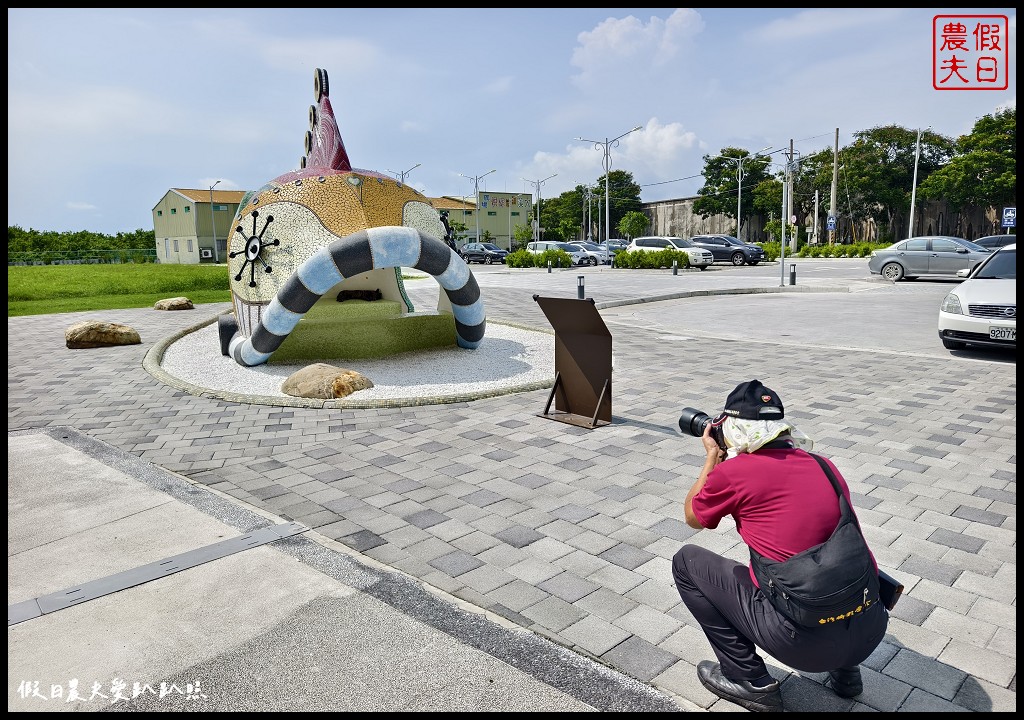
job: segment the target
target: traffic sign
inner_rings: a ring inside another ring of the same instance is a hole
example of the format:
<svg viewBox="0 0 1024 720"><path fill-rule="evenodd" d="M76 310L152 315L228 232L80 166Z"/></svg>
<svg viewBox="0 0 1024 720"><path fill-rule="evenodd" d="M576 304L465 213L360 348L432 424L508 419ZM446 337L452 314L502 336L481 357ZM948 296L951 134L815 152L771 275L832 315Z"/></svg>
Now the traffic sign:
<svg viewBox="0 0 1024 720"><path fill-rule="evenodd" d="M836 216L829 216L827 220L827 231L832 232L836 230Z"/></svg>
<svg viewBox="0 0 1024 720"><path fill-rule="evenodd" d="M1015 207L1003 208L1002 221L1002 227L1015 227L1016 213Z"/></svg>

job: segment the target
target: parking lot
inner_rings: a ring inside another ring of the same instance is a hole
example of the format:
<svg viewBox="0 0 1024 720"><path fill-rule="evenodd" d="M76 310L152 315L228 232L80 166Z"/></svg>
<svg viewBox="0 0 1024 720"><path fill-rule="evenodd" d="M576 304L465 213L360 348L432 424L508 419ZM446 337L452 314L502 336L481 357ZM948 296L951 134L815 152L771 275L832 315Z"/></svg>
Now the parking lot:
<svg viewBox="0 0 1024 720"><path fill-rule="evenodd" d="M145 352L156 342L227 307L199 306L194 314L130 310L103 314L140 330L143 346L71 353L63 347L63 330L85 314L9 318L9 432L64 425L281 519L304 524L357 557L405 573L416 581L661 691L685 710L732 710L697 681L695 663L712 657L710 647L675 592L668 565L681 544L689 541L741 558L745 547L729 529L694 532L682 520L682 502L703 460L699 439L678 436L675 425L682 406L716 411L736 383L756 377L780 393L790 415L843 472L878 564L906 585L884 641L864 666L864 695L842 700L820 685L824 678L773 665L788 711L1014 711L1016 686L1016 472L1016 362L1013 353L943 350L935 331L938 303L953 283L934 279L894 284L868 274L865 260L797 260L795 286L789 286L788 263L679 272L590 268L550 272L474 266L489 320L550 328L533 295L576 298L581 279L613 337L612 423L591 430L540 417L550 392L546 389L452 404L351 410L256 406L181 393L158 382L141 367ZM407 279L406 289L417 306L430 307L438 291L432 279Z"/></svg>

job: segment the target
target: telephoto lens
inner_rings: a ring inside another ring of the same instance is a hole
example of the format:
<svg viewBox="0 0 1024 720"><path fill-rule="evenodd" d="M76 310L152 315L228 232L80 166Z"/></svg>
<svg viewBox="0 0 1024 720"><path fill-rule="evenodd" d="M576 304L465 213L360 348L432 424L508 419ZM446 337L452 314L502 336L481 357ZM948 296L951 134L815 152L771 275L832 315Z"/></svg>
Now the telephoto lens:
<svg viewBox="0 0 1024 720"><path fill-rule="evenodd" d="M679 432L684 435L687 435L699 438L703 436L705 429L712 419L708 414L694 408L687 407L682 410L681 416L678 421Z"/></svg>

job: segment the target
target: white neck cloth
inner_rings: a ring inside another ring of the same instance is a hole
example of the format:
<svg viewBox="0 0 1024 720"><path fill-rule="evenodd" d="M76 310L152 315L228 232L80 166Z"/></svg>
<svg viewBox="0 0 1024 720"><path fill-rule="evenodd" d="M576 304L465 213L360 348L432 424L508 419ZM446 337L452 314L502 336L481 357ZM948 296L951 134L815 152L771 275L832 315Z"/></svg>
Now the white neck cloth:
<svg viewBox="0 0 1024 720"><path fill-rule="evenodd" d="M744 452L750 453L755 451L784 434L788 433L795 447L808 451L813 447L813 440L789 422L769 420L751 420L727 417L722 426L723 435L726 441L728 458L732 458Z"/></svg>

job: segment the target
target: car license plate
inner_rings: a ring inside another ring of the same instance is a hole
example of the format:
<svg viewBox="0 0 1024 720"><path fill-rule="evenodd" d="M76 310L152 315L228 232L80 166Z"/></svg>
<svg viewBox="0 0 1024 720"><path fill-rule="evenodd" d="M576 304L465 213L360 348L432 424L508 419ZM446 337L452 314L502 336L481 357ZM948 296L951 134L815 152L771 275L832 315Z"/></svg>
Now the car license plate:
<svg viewBox="0 0 1024 720"><path fill-rule="evenodd" d="M989 334L990 339L1015 341L1016 337L1015 338L1016 333L1015 328L1005 327L997 327L990 327Z"/></svg>

